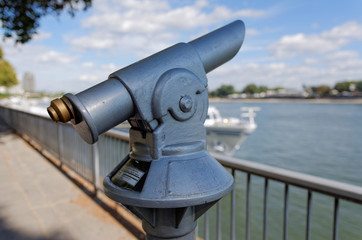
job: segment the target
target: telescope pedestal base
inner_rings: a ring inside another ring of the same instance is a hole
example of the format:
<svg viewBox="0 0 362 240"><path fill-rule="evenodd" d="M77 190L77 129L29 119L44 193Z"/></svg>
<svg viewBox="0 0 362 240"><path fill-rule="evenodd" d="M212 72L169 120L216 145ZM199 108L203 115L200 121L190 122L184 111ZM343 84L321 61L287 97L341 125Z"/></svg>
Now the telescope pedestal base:
<svg viewBox="0 0 362 240"><path fill-rule="evenodd" d="M192 231L192 232L186 235L179 237L163 238L165 237L159 238L161 237L157 237L150 235L147 234L146 237L147 240L196 240L196 235L195 231Z"/></svg>
<svg viewBox="0 0 362 240"><path fill-rule="evenodd" d="M146 233L148 240L196 240L196 235L195 231L197 224L197 219L211 207L215 202L209 203L197 206L176 208L165 208L163 209L159 208L157 209L127 206L126 207L137 216L142 219L142 224L143 228Z"/></svg>

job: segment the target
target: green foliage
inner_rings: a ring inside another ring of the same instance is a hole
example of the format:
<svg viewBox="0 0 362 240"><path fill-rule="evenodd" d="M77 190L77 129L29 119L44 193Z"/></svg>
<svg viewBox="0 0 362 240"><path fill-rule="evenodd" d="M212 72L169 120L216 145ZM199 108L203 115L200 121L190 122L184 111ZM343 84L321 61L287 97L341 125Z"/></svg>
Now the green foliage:
<svg viewBox="0 0 362 240"><path fill-rule="evenodd" d="M356 90L360 92L362 92L362 81L360 81L356 83Z"/></svg>
<svg viewBox="0 0 362 240"><path fill-rule="evenodd" d="M349 87L352 82L339 82L335 85L334 89L338 90L340 92L346 91L350 91Z"/></svg>
<svg viewBox="0 0 362 240"><path fill-rule="evenodd" d="M0 46L0 51L1 55L0 60L0 86L10 87L14 85L18 84L18 81L14 70L10 63L4 59L3 58L3 53L1 48Z"/></svg>
<svg viewBox="0 0 362 240"><path fill-rule="evenodd" d="M260 87L258 88L260 93L262 92L266 92L270 89L266 86L260 85L262 86L258 86Z"/></svg>
<svg viewBox="0 0 362 240"><path fill-rule="evenodd" d="M266 92L270 89L266 86L264 86L262 85L258 87L257 85L253 84L248 84L242 91L242 93L252 94Z"/></svg>
<svg viewBox="0 0 362 240"><path fill-rule="evenodd" d="M325 85L320 85L322 86L318 86L316 89L316 93L321 97L325 97L329 96L329 94L331 90L331 88L329 86Z"/></svg>
<svg viewBox="0 0 362 240"><path fill-rule="evenodd" d="M9 62L5 60L0 60L0 86L10 87L14 85L18 84L18 81L15 72L13 68Z"/></svg>
<svg viewBox="0 0 362 240"><path fill-rule="evenodd" d="M271 90L277 91L285 89L286 88L280 87L276 87Z"/></svg>
<svg viewBox="0 0 362 240"><path fill-rule="evenodd" d="M233 86L231 85L223 85L217 89L216 90L209 93L210 96L213 97L225 97L231 94L235 93L235 90Z"/></svg>
<svg viewBox="0 0 362 240"><path fill-rule="evenodd" d="M0 0L0 20L2 24L0 24L3 29L3 38L10 38L15 37L16 43L26 43L37 33L36 29L40 26L40 18L49 14L54 14L59 15L64 9L72 16L74 16L80 5L79 3L83 3L83 10L88 9L91 5L91 0L38 0Z"/></svg>
<svg viewBox="0 0 362 240"><path fill-rule="evenodd" d="M12 96L8 93L1 93L0 95L0 99L10 98L8 97Z"/></svg>
<svg viewBox="0 0 362 240"><path fill-rule="evenodd" d="M243 90L242 92L245 93L251 94L258 93L259 89L258 88L255 84L248 84Z"/></svg>
<svg viewBox="0 0 362 240"><path fill-rule="evenodd" d="M334 95L337 93L332 92L333 88L327 85L322 84L322 85L308 87L307 85L303 85L303 89L309 93L314 93L307 98L324 97L330 97L332 93ZM357 91L362 93L362 81L347 81L343 82L339 82L335 85L334 89L339 90L340 93L344 91ZM248 84L242 91L242 93L251 94L256 94L266 92L269 90L272 90L277 92L286 88L281 87L269 88L263 85L259 86L255 84ZM210 97L224 97L229 95L235 93L234 87L231 85L222 85L221 87L209 93ZM355 87L356 88L352 88L352 86Z"/></svg>

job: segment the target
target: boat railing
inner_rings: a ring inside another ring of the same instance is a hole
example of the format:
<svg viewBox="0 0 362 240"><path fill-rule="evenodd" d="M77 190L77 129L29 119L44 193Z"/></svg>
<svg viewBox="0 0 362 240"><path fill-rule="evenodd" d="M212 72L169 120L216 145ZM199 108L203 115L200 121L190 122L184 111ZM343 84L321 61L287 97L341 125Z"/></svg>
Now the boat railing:
<svg viewBox="0 0 362 240"><path fill-rule="evenodd" d="M362 187L288 170L224 156L213 154L216 159L232 173L235 178L235 187L231 194L222 199L199 220L198 232L200 237L204 239L276 239L302 239L311 239L312 235L319 239L337 239L344 234L344 230L339 233L339 227L348 224L356 224L356 229L362 223L349 218L361 215L362 205ZM26 135L51 154L94 185L99 190L103 191L102 180L129 152L128 134L113 130L102 135L96 144L90 145L84 142L70 124L56 124L48 118L0 106L0 118L19 133ZM353 210L349 213L342 209L347 205L353 205ZM348 214L352 215L347 219L347 223L343 222ZM321 221L326 222L327 227L323 227ZM315 230L322 227L322 230Z"/></svg>

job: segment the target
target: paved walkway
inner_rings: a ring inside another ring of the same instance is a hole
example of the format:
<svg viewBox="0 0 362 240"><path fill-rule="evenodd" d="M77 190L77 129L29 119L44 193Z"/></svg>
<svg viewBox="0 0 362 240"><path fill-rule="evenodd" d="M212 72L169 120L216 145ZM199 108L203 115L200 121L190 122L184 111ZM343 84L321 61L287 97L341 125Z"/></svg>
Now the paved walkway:
<svg viewBox="0 0 362 240"><path fill-rule="evenodd" d="M136 239L114 218L87 195L48 161L19 137L15 135L0 122L0 240L23 239L31 240L54 239Z"/></svg>

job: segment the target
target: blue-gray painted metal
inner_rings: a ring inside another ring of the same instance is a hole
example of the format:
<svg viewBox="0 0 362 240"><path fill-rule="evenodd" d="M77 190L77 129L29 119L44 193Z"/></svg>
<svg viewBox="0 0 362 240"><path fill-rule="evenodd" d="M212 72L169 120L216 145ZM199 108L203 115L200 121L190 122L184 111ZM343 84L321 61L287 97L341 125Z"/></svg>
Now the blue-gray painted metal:
<svg viewBox="0 0 362 240"><path fill-rule="evenodd" d="M100 134L105 132L120 123L126 120L134 114L133 106L133 102L130 95L127 90L121 82L112 78L74 95L69 93L65 95L71 102L75 113L75 117L72 121L73 126L84 140L88 143L93 143L97 141Z"/></svg>
<svg viewBox="0 0 362 240"><path fill-rule="evenodd" d="M251 179L251 175L249 172L247 175L246 192L246 217L245 224L246 222L245 231L245 239L248 240L250 239L250 203Z"/></svg>
<svg viewBox="0 0 362 240"><path fill-rule="evenodd" d="M237 54L244 40L245 29L243 21L236 21L188 43L179 43L162 51L111 74L107 80L76 95L66 93L67 106L72 112L72 123L79 134L88 143L95 143L100 135L123 121L128 120L132 127L130 131L130 151L109 175L105 177L103 183L105 194L112 199L126 206L131 211L142 219L148 239L193 239L196 220L216 202L233 189L233 177L212 157L206 152L206 130L203 124L207 116L208 106L207 80L206 73L225 63ZM71 138L70 143L85 148L76 138ZM73 166L79 173L78 161L66 163ZM63 131L63 140L70 137L68 131ZM73 153L69 150L66 159L74 159ZM63 142L64 149L70 148L67 142ZM99 182L92 174L92 181ZM92 167L100 171L93 162ZM67 155L66 151L60 155ZM93 157L84 155L82 157Z"/></svg>
<svg viewBox="0 0 362 240"><path fill-rule="evenodd" d="M230 223L231 221L230 228L230 233L231 231L230 238L231 240L235 240L235 209L235 203L236 193L234 188L231 193L231 206ZM235 177L235 169L232 169L232 176Z"/></svg>
<svg viewBox="0 0 362 240"><path fill-rule="evenodd" d="M267 226L268 220L268 201L269 183L269 179L267 178L265 178L264 187L264 203L263 220L263 240L266 240L268 237L268 224Z"/></svg>
<svg viewBox="0 0 362 240"><path fill-rule="evenodd" d="M209 215L207 211L204 215L204 238L205 240L209 240Z"/></svg>
<svg viewBox="0 0 362 240"><path fill-rule="evenodd" d="M111 74L107 80L95 86L75 95L71 94L64 95L70 100L77 116L71 121L76 129L85 141L92 143L98 140L98 135L106 131L127 119L134 117L134 124L140 124L144 127L154 130L159 124L159 116L153 115L157 111L157 100L153 99L163 90L164 84L160 85L162 76L170 70L181 69L190 71L200 83L201 87L198 91L202 91L207 85L207 81L205 73L209 72L234 57L239 50L244 40L245 28L244 23L238 20L188 43L180 43L173 46ZM190 84L183 80L179 79L174 87L181 89L187 90Z"/></svg>
<svg viewBox="0 0 362 240"><path fill-rule="evenodd" d="M340 199L336 198L334 200L334 206L333 223L333 240L338 240L338 230L339 214L339 200Z"/></svg>
<svg viewBox="0 0 362 240"><path fill-rule="evenodd" d="M289 197L289 185L287 184L285 184L284 197L284 203L283 220L283 240L287 240L288 238L288 215Z"/></svg>
<svg viewBox="0 0 362 240"><path fill-rule="evenodd" d="M222 229L221 222L222 210L221 203L219 200L217 203L217 239L220 240L222 239Z"/></svg>
<svg viewBox="0 0 362 240"><path fill-rule="evenodd" d="M307 206L306 223L306 240L310 240L311 238L311 220L312 204L312 193L309 189L308 191L307 200Z"/></svg>

